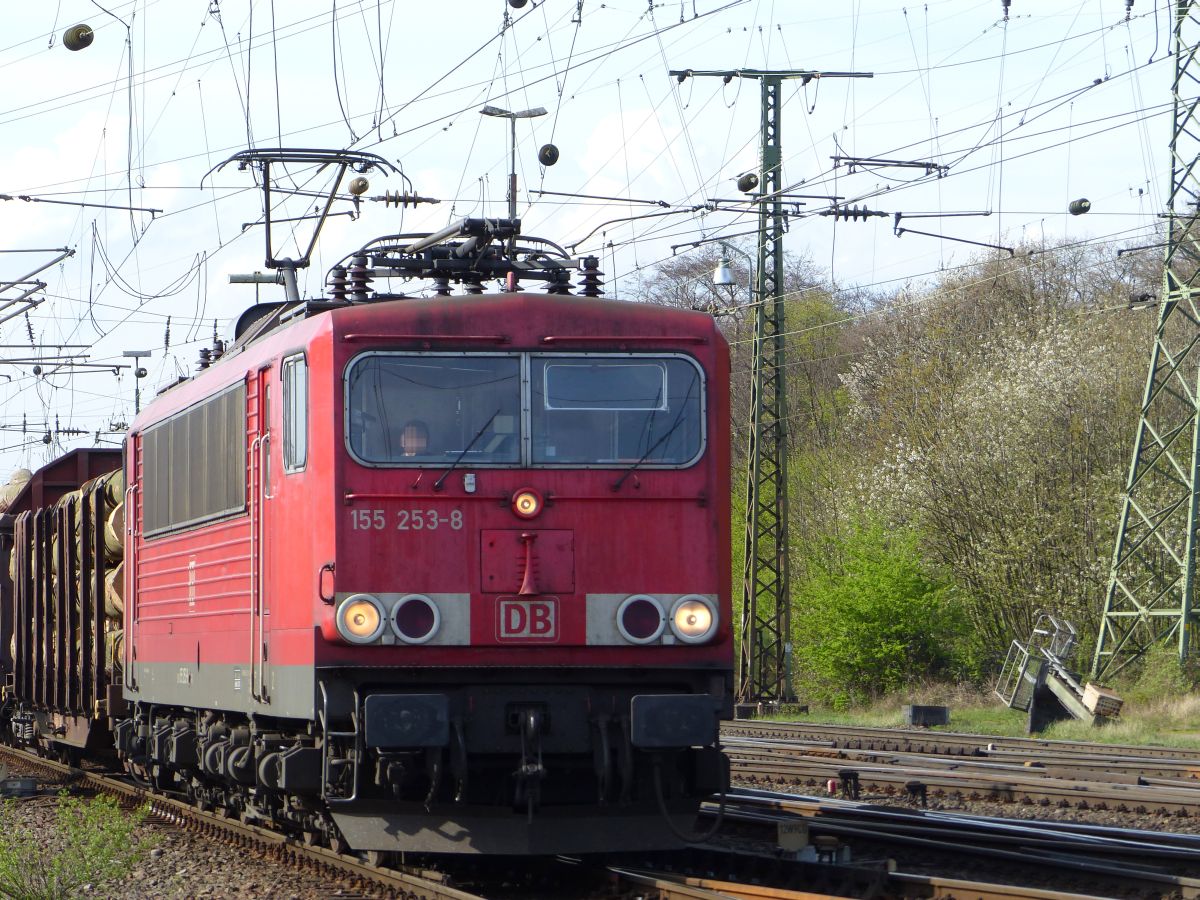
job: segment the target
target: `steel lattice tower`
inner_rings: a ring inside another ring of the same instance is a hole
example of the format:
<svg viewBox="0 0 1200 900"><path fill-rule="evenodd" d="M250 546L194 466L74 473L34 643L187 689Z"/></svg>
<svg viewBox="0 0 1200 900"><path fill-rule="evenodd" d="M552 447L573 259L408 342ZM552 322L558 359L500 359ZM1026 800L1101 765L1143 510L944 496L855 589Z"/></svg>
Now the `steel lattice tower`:
<svg viewBox="0 0 1200 900"><path fill-rule="evenodd" d="M1200 114L1200 64L1196 63L1200 26L1194 0L1176 0L1174 14L1175 56L1171 150L1171 180L1168 204L1164 284L1135 445L1120 517L1102 621L1092 664L1093 678L1111 677L1161 641L1175 639L1181 660L1188 655L1196 613L1195 588L1200 454L1200 287L1197 283L1200 248L1196 227L1200 197Z"/></svg>
<svg viewBox="0 0 1200 900"><path fill-rule="evenodd" d="M785 228L781 197L780 95L782 74L756 73L761 85L761 144L759 223L751 401L751 417L748 440L741 641L739 659L739 700L793 700L790 674L791 638L786 426L787 410L785 387L785 316L783 292L783 235Z"/></svg>
<svg viewBox="0 0 1200 900"><path fill-rule="evenodd" d="M786 228L782 197L781 94L784 80L800 78L806 83L817 78L870 78L869 73L741 69L733 70L674 70L669 73L681 81L690 76L721 76L727 83L735 77L759 80L761 89L761 142L758 205L758 231L751 396L751 419L748 438L742 616L740 627L738 701L791 701L794 697L791 679L791 618L788 551L787 408L785 388L785 300L783 238Z"/></svg>

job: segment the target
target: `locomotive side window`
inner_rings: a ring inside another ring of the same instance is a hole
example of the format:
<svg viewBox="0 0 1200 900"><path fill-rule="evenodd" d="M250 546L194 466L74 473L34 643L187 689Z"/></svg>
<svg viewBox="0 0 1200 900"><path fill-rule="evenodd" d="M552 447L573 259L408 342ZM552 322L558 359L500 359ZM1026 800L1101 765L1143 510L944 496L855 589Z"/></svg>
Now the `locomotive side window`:
<svg viewBox="0 0 1200 900"><path fill-rule="evenodd" d="M378 466L446 464L461 456L467 464L517 464L520 459L519 427L521 404L520 357L496 355L429 355L379 352L359 355L348 368L346 379L346 437L352 455L365 464Z"/></svg>
<svg viewBox="0 0 1200 900"><path fill-rule="evenodd" d="M307 450L308 401L308 376L306 360L302 354L284 359L281 368L283 391L283 456L285 472L293 472L301 470L306 466Z"/></svg>
<svg viewBox="0 0 1200 900"><path fill-rule="evenodd" d="M244 510L246 503L246 392L244 382L203 401L147 430L143 436L142 479L144 529L147 536L197 524Z"/></svg>
<svg viewBox="0 0 1200 900"><path fill-rule="evenodd" d="M586 465L631 464L682 466L695 460L703 448L703 387L699 368L684 358L626 357L533 357L531 369L533 463Z"/></svg>

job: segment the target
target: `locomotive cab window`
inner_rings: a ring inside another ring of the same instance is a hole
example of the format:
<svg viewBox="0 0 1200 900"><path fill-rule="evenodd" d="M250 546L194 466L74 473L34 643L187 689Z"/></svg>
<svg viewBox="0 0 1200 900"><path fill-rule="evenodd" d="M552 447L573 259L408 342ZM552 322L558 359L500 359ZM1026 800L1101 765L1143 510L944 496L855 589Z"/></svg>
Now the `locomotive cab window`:
<svg viewBox="0 0 1200 900"><path fill-rule="evenodd" d="M692 463L701 452L703 441L703 394L700 370L684 358L626 357L534 357L531 368L533 463L545 465L564 464L582 465L633 464L681 466Z"/></svg>
<svg viewBox="0 0 1200 900"><path fill-rule="evenodd" d="M308 401L308 377L306 359L302 354L284 359L281 368L283 395L283 459L285 472L301 471L306 466L307 450Z"/></svg>
<svg viewBox="0 0 1200 900"><path fill-rule="evenodd" d="M351 363L346 376L346 439L352 455L364 464L377 466L442 465L461 457L466 465L514 465L520 462L520 358L515 356L483 355L423 355L381 352L362 354Z"/></svg>

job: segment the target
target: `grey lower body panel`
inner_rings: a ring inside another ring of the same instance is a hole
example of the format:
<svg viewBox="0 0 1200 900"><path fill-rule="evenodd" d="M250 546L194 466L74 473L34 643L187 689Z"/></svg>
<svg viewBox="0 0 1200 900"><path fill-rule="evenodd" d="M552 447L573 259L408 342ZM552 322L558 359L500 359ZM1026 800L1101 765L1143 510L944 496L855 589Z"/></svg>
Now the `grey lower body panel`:
<svg viewBox="0 0 1200 900"><path fill-rule="evenodd" d="M134 664L135 688L124 687L124 697L128 703L142 702L192 708L214 709L309 720L315 716L316 670L310 666L268 666L265 675L265 699L256 699L251 690L251 666L205 663L139 663Z"/></svg>
<svg viewBox="0 0 1200 900"><path fill-rule="evenodd" d="M523 812L465 807L434 807L428 812L416 805L409 811L398 811L395 804L358 802L344 810L332 809L333 819L353 850L369 850L467 854L533 855L568 853L608 853L620 851L677 849L683 846L657 810L586 807L544 807L534 812L532 823ZM677 829L693 831L697 804L693 801L668 805Z"/></svg>

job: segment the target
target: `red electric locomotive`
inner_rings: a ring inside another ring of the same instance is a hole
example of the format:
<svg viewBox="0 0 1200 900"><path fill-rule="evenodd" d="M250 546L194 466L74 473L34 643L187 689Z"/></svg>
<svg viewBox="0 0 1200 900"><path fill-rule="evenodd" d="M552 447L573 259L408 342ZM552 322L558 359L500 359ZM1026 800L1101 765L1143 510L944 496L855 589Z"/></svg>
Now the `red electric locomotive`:
<svg viewBox="0 0 1200 900"><path fill-rule="evenodd" d="M259 305L242 317L236 338L195 376L164 391L133 423L126 444L122 698L106 710L117 752L131 771L164 789L354 851L549 853L659 847L678 842L664 815L686 826L701 799L725 788L728 776L717 724L731 713L732 645L729 550L728 349L708 315L568 294L571 262L517 236L517 222L465 221L435 236L375 241L334 273L330 299ZM412 298L367 290L370 277L423 275L471 284L515 271L546 279L554 291ZM583 261L583 293L599 293L594 262Z"/></svg>

